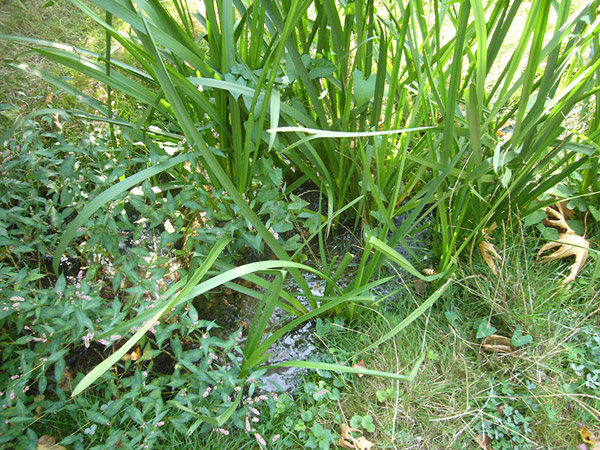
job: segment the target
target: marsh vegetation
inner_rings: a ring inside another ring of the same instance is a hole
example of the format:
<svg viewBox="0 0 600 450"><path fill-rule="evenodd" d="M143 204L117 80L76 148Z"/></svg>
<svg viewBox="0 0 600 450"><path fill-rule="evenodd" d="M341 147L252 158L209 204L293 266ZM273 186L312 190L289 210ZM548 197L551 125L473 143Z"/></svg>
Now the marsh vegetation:
<svg viewBox="0 0 600 450"><path fill-rule="evenodd" d="M305 0L220 1L101 0L58 2L5 0L0 6L0 48L6 55L1 69L0 248L0 442L6 448L114 448L222 448L233 444L245 448L471 448L498 449L571 448L599 441L600 329L598 314L600 191L600 34L599 1L404 2ZM299 373L293 382L272 375L291 368Z"/></svg>

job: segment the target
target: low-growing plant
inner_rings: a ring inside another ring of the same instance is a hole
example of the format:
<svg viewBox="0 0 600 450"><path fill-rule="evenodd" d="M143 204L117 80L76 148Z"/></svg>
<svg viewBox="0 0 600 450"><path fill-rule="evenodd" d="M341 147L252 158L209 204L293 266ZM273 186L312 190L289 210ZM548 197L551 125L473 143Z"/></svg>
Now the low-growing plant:
<svg viewBox="0 0 600 450"><path fill-rule="evenodd" d="M529 408L538 409L538 404L525 405L516 391L507 383L500 383L498 387L492 386L481 412L481 419L476 421L474 428L482 438L482 443L488 440L495 448L504 449L527 449L534 448L534 442L531 435L530 423L532 419L526 414Z"/></svg>
<svg viewBox="0 0 600 450"><path fill-rule="evenodd" d="M368 292L386 279L341 292L336 281L310 267L293 262L273 261L254 263L234 268L217 259L233 238L241 242L248 223L235 215L227 222L218 216L229 211L225 196L197 196L199 179L191 177L187 186L164 182L160 177L142 182L140 186L112 194L104 211L97 202L82 208L96 192L98 181L123 178L129 165L142 161L119 161L111 167L108 149L105 159L87 159L108 141L103 138L88 138L83 148L46 132L45 142L32 121L33 133L25 132L24 145L32 147L32 153L21 152L19 161L6 157L13 183L23 190L4 190L2 199L9 205L33 190L44 190L44 194L27 199L28 210L40 212L41 224L34 220L23 222L22 215L10 214L2 217L6 240L38 232L41 243L34 247L24 246L17 261L9 252L2 261L2 292L8 295L0 313L4 351L2 387L5 403L2 411L4 444L32 445L44 433L62 438L62 444L79 448L86 442L154 446L166 437L161 425L169 419L169 430L204 433L230 424L241 429L249 419L246 397L254 395L254 383L268 367L269 347L297 326L350 302L374 302ZM214 337L214 323L202 320L192 300L223 284L258 299L256 316L251 322L243 346L238 335ZM60 259L58 277L49 272L50 259L36 257L36 251L46 256L56 244L61 222L57 221L54 235L48 233L46 222L53 219L52 208L40 209L50 197L59 212L70 220L78 210L77 247L69 247L68 256ZM305 303L282 290L286 266L318 274L331 288L331 294L324 296L309 295ZM371 374L411 380L416 372L407 375L378 372L317 360L284 362L278 365ZM195 235L180 212L184 207L206 218L204 234L187 249L186 239ZM270 326L270 317L277 307L297 317L275 329ZM269 193L263 198L265 215L279 216L270 209L286 205ZM259 180L267 174L258 173L258 189L279 191L281 179ZM76 184L76 195L64 195L80 172L95 182ZM186 257L190 270L168 271L176 256ZM300 200L288 207L290 222L296 214L309 213ZM258 287L249 288L230 282L244 276ZM317 446L324 442L316 422L312 426ZM214 263L224 271L210 272L210 278L198 285ZM68 152L64 161L55 158L60 150ZM253 273L264 272L275 277L267 280ZM61 427L60 420L68 420L77 426ZM77 260L78 266L70 271L68 261ZM403 324L405 326L418 317L419 311ZM9 141L6 148L11 150L17 141ZM15 423L25 424L26 435ZM327 395L340 396L336 388ZM326 224L320 224L314 233L319 233ZM38 270L43 260L48 266ZM44 175L32 178L29 173Z"/></svg>
<svg viewBox="0 0 600 450"><path fill-rule="evenodd" d="M591 325L584 325L573 339L575 346L569 346L569 358L570 364L569 371L575 374L577 381L567 388L571 392L585 392L590 394L595 393L600 386L600 331L597 326Z"/></svg>
<svg viewBox="0 0 600 450"><path fill-rule="evenodd" d="M333 426L337 427L341 422L340 412L331 411L330 405L341 397L339 389L344 385L334 377L331 383L327 383L323 380L311 381L306 381L299 392L294 394L294 399L288 394L280 395L277 402L276 416L280 417L282 429L286 435L292 436L296 443L307 448L322 449L329 449L338 439L337 431L332 431Z"/></svg>

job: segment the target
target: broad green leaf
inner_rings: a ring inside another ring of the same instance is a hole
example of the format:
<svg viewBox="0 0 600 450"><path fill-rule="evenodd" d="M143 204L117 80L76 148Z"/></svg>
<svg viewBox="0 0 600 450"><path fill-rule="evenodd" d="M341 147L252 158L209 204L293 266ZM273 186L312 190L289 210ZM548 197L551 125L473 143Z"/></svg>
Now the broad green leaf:
<svg viewBox="0 0 600 450"><path fill-rule="evenodd" d="M546 213L541 209L539 209L526 216L523 223L525 227L527 227L538 224L539 223L545 218L546 218Z"/></svg>
<svg viewBox="0 0 600 450"><path fill-rule="evenodd" d="M516 329L511 339L511 345L515 347L521 347L525 345L529 344L533 342L533 337L530 335L523 335L522 331L518 329Z"/></svg>
<svg viewBox="0 0 600 450"><path fill-rule="evenodd" d="M496 327L490 326L487 319L482 319L479 323L477 327L477 333L476 335L477 339L482 339L486 337L490 336L497 332L497 331Z"/></svg>
<svg viewBox="0 0 600 450"><path fill-rule="evenodd" d="M359 69L353 73L353 90L356 100L358 108L363 105L372 99L375 92L376 78L376 74L372 74L366 79L361 71Z"/></svg>

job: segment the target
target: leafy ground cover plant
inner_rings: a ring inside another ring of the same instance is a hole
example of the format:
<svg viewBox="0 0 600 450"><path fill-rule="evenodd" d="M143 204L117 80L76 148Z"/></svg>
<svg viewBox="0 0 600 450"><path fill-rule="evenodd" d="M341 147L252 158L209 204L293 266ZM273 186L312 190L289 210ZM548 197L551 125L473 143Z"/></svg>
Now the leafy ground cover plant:
<svg viewBox="0 0 600 450"><path fill-rule="evenodd" d="M198 320L198 313L191 307L189 319L180 318L181 326L175 327L185 332L169 339L175 324L152 328L153 334L108 376L110 385L85 397L69 398L79 372L87 372L101 358L112 352L121 338L115 334L97 342L92 335L104 326L124 320L132 310L144 311L151 303L147 293L160 288L155 282L164 278L164 256L148 272L154 276L147 279L136 272L144 262L144 250L123 255L116 236L127 229L132 234L147 233L151 226L141 230L127 221L122 204L112 203L113 212L132 227L117 226L112 216L104 213L86 225L87 242L83 250L60 265L62 273L55 286L49 270L49 254L56 246L62 223L85 203L99 179L119 176L118 168L103 174L101 170L111 169L101 159L90 157L102 153L102 139L94 144L94 135L83 140L87 147L73 145L54 133L45 132L32 122L20 138L9 141L4 148L3 158L2 225L3 253L1 263L3 301L0 316L3 346L2 381L2 445L34 446L43 433L68 438L62 443L80 448L94 444L151 445L165 437L160 428L167 413L177 411L173 426L181 428L193 416L165 403L168 399L182 405L203 398L205 406L204 414L211 414L210 405L220 400L222 391L234 396L243 385L247 395L248 389L231 368L226 369L226 360L240 368L235 352L241 358L237 334L224 341L209 334L215 323ZM102 247L119 273L104 290L101 284L107 277L100 275L109 261L94 262L100 255L98 247ZM203 350L190 346L190 338L200 332ZM198 387L188 383L190 367L194 367ZM160 238L157 251L168 248L172 241ZM210 367L218 357L221 361L214 372ZM163 392L166 383L173 383L169 393ZM118 393L126 388L129 395L126 399ZM142 202L138 207L151 220ZM208 367L196 365L200 357ZM139 427L136 431L130 426L133 420ZM180 368L173 368L178 360L181 364ZM64 426L68 420L76 426ZM125 435L121 423L127 424Z"/></svg>
<svg viewBox="0 0 600 450"><path fill-rule="evenodd" d="M523 407L536 409L540 406L536 404L520 405L521 410L518 409L519 397L511 387L504 385L499 387L501 399L497 398L493 388L490 393L490 397L486 401L482 409L482 419L476 424L474 428L484 445L495 443L496 447L503 449L504 448L525 449L532 448L534 444L528 438L531 434L531 430L529 426L532 418L523 414Z"/></svg>
<svg viewBox="0 0 600 450"><path fill-rule="evenodd" d="M285 274L279 268L292 267L320 274L315 269L297 263L277 261L254 263L211 274L212 278L198 285L232 238L244 243L245 220L232 218L240 224L228 228L225 221L209 217L219 213L219 196L205 197L206 203L198 204L192 177L186 187L160 183L160 178L114 196L107 209L88 216L76 236L77 247L73 247L58 261L59 277L53 275L49 254L56 246L63 223L85 209L107 181L120 179L132 165L144 161L111 159L107 138L90 134L77 146L56 134L43 131L37 122L28 121L22 138L8 140L3 156L3 174L7 181L3 190L2 238L8 250L2 257L2 291L5 298L0 316L4 346L2 369L3 421L3 442L8 445L33 445L43 434L62 437L61 445L82 446L105 442L127 445L155 445L166 438L161 428L168 417L169 430L205 433L231 425L242 428L251 410L244 398L254 396L254 382L266 368L269 346L296 326L349 302L374 300L367 291L383 281L341 292L330 278L334 295L327 297L312 295L308 300L316 305L312 310L281 291ZM213 336L215 323L201 319L192 299L223 283L258 299L257 313L245 335ZM319 360L282 364L308 368L368 373L409 380L415 375L386 374ZM186 234L184 218L176 213L185 207L204 215L205 234L187 248L186 237L198 237L198 233ZM278 328L270 328L269 318L277 306L298 317ZM266 288L266 292L229 283L242 275ZM170 269L175 257L192 254L184 261L191 266L190 271ZM272 281L250 276L259 269L276 275ZM267 195L263 205L266 212L274 205ZM63 421L72 421L77 427L62 427ZM88 389L97 380L102 384ZM162 192L151 189L160 185ZM24 207L31 216L22 214ZM417 315L404 322L408 325Z"/></svg>

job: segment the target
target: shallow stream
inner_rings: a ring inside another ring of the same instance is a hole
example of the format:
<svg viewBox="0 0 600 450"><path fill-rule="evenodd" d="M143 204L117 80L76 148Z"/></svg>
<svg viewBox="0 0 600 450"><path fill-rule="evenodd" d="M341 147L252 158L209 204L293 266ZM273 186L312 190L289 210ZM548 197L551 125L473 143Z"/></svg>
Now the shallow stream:
<svg viewBox="0 0 600 450"><path fill-rule="evenodd" d="M210 332L225 340L241 328L243 332L240 344L244 344L248 328L259 301L222 286L213 292L194 298L193 303L200 320L213 321L220 327L214 329ZM309 321L293 330L273 345L269 351L269 365L294 360L307 360L318 352L313 331L315 322ZM262 376L263 390L271 392L290 391L301 381L299 376L307 370L291 367L272 369ZM126 234L118 245L121 256L133 253L135 248L143 247L149 251L150 256L143 259L149 264L158 257L165 257L164 252L157 252L157 231L153 228L137 239ZM347 250L356 255L361 253L360 242L351 232L342 229L329 237L327 245L331 252L328 257L337 256L339 261ZM411 247L412 253L418 255L421 265L426 263L431 256L427 246L430 236L427 232L421 232L407 239L407 244ZM100 282L106 286L111 284L110 280L117 272L110 259L102 255L94 255L95 262L101 264L104 279ZM277 307L270 319L267 335L284 325L289 319L285 312ZM306 273L305 278L313 295L322 296L325 289L325 282L314 274ZM352 263L337 284L341 287L349 285L353 278L353 268ZM72 358L77 366L82 364L74 360L90 358L89 352L77 348L72 351ZM388 286L380 287L374 294L384 296L398 288L398 283L391 282ZM161 372L168 373L177 362L171 357L161 361ZM283 289L292 294L299 292L299 288L292 279L288 278ZM397 248L407 258L415 260L405 249ZM94 347L94 352L98 354L91 359L97 359L101 353L107 353ZM70 273L70 283L77 283L77 277ZM170 278L164 280L165 287L174 280ZM108 294L102 296L108 300L115 297ZM318 249L313 249L313 255L318 254ZM358 256L353 263L357 263Z"/></svg>

